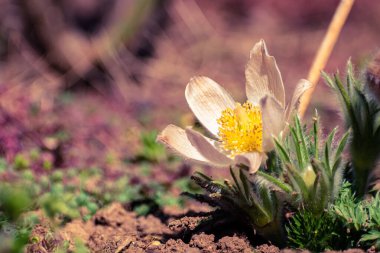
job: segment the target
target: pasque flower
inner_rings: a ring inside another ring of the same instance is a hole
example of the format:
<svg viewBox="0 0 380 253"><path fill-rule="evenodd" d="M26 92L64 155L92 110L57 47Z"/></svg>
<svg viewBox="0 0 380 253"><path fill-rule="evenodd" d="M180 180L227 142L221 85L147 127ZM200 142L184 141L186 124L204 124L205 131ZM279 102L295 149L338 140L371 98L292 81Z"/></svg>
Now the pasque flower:
<svg viewBox="0 0 380 253"><path fill-rule="evenodd" d="M209 78L202 76L193 77L188 84L185 91L186 99L191 109L200 122L211 134L213 138L209 138L190 128L183 129L174 125L168 125L158 137L158 141L162 142L171 149L183 156L194 161L219 167L223 167L236 164L243 164L249 168L250 173L255 173L266 157L265 153L271 151L274 147L272 136L277 136L285 129L287 121L297 112L299 101L302 95L310 86L309 80L300 80L296 88L289 106L285 107L285 93L282 78L274 57L269 55L264 41L262 40L255 44L250 53L250 58L245 69L247 101L242 104L235 102L227 91L214 81Z"/></svg>

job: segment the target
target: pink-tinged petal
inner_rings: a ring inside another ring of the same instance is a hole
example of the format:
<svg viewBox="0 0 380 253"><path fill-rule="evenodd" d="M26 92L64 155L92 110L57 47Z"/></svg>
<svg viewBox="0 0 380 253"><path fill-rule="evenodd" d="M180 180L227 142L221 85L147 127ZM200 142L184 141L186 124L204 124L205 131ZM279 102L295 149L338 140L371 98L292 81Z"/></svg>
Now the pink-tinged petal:
<svg viewBox="0 0 380 253"><path fill-rule="evenodd" d="M298 108L302 97L305 92L312 87L312 85L310 81L303 79L301 79L297 84L297 85L294 91L291 101L286 110L286 120L288 123L292 121L293 121L293 117L294 117L297 112L298 114Z"/></svg>
<svg viewBox="0 0 380 253"><path fill-rule="evenodd" d="M174 125L169 125L158 135L157 140L166 146L173 151L182 156L198 161L203 162L209 161L203 157L198 151L197 149L193 147L186 134L185 130L181 128Z"/></svg>
<svg viewBox="0 0 380 253"><path fill-rule="evenodd" d="M187 127L186 132L187 136L190 142L193 146L200 154L211 162L217 165L222 166L227 166L231 164L232 160L226 156L227 155L223 153L218 150L216 141L208 138L204 136L198 132L193 130Z"/></svg>
<svg viewBox="0 0 380 253"><path fill-rule="evenodd" d="M235 105L234 99L230 95L229 93L213 80L209 78L201 76L193 77L188 84L185 91L185 95L188 103L191 109L195 115L204 127L210 131L214 136L218 136L218 130L219 126L217 120L221 115L222 111L228 108L233 108Z"/></svg>
<svg viewBox="0 0 380 253"><path fill-rule="evenodd" d="M246 66L245 72L246 80L246 93L249 101L255 104L259 103L261 98L267 95L271 95L275 97L280 103L282 107L285 107L285 93L282 78L274 57L269 55L264 41L260 39L260 42L256 43L250 53L250 58Z"/></svg>
<svg viewBox="0 0 380 253"><path fill-rule="evenodd" d="M219 163L215 163L207 158L202 154L198 150L190 141L187 134L185 130L181 128L174 125L168 125L159 135L157 138L157 141L161 142L171 150L179 155L183 157L199 163L212 165L215 166L225 166Z"/></svg>
<svg viewBox="0 0 380 253"><path fill-rule="evenodd" d="M242 164L248 167L249 169L249 173L252 174L256 173L256 172L259 168L264 158L264 154L259 152L252 152L250 153L246 153L238 155L236 155L234 160L236 165Z"/></svg>
<svg viewBox="0 0 380 253"><path fill-rule="evenodd" d="M285 112L283 107L279 103L276 99L271 96L265 96L260 100L260 104L262 113L263 129L263 150L266 152L272 150L274 147L273 136L278 136L285 126L285 121L284 116Z"/></svg>

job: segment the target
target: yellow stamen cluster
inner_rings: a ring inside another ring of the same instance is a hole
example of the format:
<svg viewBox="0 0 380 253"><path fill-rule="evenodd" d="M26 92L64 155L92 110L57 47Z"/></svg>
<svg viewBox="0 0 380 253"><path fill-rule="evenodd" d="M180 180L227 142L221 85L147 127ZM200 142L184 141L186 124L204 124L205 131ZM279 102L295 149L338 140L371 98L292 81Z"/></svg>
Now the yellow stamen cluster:
<svg viewBox="0 0 380 253"><path fill-rule="evenodd" d="M223 111L220 118L217 121L219 125L219 136L223 149L230 152L230 156L233 157L238 154L255 151L260 152L262 151L262 117L260 107L252 105L249 101L241 105L240 103L236 103L235 109L229 108Z"/></svg>

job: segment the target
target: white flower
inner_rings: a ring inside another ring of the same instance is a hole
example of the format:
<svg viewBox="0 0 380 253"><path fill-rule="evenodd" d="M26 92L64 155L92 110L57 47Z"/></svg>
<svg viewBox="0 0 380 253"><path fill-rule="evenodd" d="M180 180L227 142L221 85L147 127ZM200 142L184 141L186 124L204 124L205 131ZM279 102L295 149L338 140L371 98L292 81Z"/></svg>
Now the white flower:
<svg viewBox="0 0 380 253"><path fill-rule="evenodd" d="M174 125L167 126L158 137L158 141L162 142L171 149L183 156L194 161L219 167L223 167L236 164L243 164L249 167L250 174L256 172L265 157L265 152L271 151L274 147L272 136L277 136L287 127L285 123L289 121L297 111L301 96L311 86L308 80L300 80L296 88L289 106L285 108L285 93L281 75L274 58L268 54L265 43L262 39L260 42L256 43L250 53L250 58L245 68L247 102L242 105L235 102L228 92L210 78L199 76L192 78L186 87L185 95L190 108L201 123L212 135L214 139L209 138L190 128L183 129Z"/></svg>

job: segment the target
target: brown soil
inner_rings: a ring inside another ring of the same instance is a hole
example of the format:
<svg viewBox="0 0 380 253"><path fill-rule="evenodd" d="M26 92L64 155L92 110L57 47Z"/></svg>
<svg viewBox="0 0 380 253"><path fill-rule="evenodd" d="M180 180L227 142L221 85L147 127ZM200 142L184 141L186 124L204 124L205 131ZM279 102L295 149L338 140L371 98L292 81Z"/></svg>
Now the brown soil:
<svg viewBox="0 0 380 253"><path fill-rule="evenodd" d="M200 214L198 215L179 216L177 211L167 210L164 218L151 215L138 217L134 212L128 211L122 204L115 203L97 212L92 219L87 222L76 220L68 224L54 235L49 235L49 229L45 226L37 226L33 232L32 238L36 238L35 243L29 246L27 252L52 252L61 244L65 241L71 242L69 248L71 252L75 252L75 242L79 237L92 252L110 252L114 253L129 252L157 252L167 253L171 252L204 253L227 253L240 252L277 253L308 252L310 251L292 250L287 249L281 250L276 246L265 244L253 247L252 244L244 234L236 230L230 229L221 232L214 228L214 233L207 231L197 230L197 226L203 221L210 217L204 215L208 209L200 207L192 207L186 210L182 211L188 214ZM342 252L349 253L362 253L365 251L358 249L351 249ZM332 253L337 251L326 251ZM375 252L369 250L366 252Z"/></svg>
<svg viewBox="0 0 380 253"><path fill-rule="evenodd" d="M186 216L182 217L175 214L175 212L167 210L167 218L163 221L152 215L138 217L134 212L127 211L120 203L115 203L99 211L87 222L82 222L77 220L67 224L64 228L58 231L53 240L48 241L42 239L33 245L28 246L28 252L39 252L43 249L48 252L54 248L51 244L60 244L57 242L70 241L70 249L75 251L75 241L78 237L87 245L92 252L211 252L252 252L253 249L245 236L235 234L218 238L212 234L207 234L203 232L195 232L191 235L191 231L195 231L198 224L209 217L195 216L196 217ZM33 238L45 238L49 230L38 225L33 233ZM194 213L195 210L187 209L187 213ZM196 208L203 213L207 210ZM278 252L278 247L276 251L264 251L267 252Z"/></svg>

